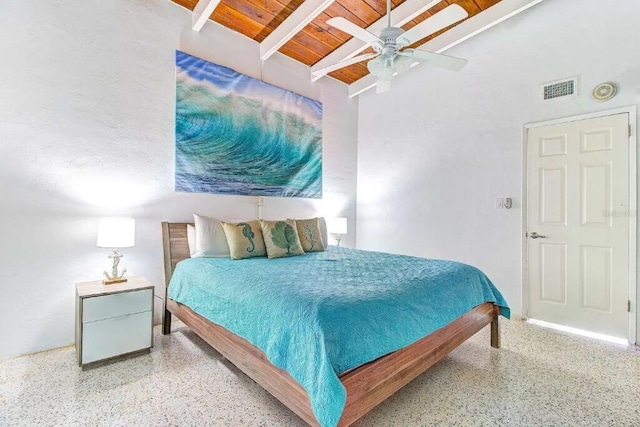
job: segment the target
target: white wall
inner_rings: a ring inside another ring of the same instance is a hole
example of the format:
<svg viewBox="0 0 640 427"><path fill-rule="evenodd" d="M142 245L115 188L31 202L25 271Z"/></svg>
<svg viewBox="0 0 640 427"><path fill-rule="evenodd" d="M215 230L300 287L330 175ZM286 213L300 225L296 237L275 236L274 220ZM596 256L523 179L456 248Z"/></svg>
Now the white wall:
<svg viewBox="0 0 640 427"><path fill-rule="evenodd" d="M257 43L209 21L199 35L189 30L190 12L166 0L143 0L29 1L11 0L3 2L0 25L0 161L0 359L72 343L74 326L74 283L99 278L104 268L109 268L108 251L94 247L98 218L107 214L128 215L137 218L137 246L126 251L122 264L133 274L141 274L153 281L162 295L161 221L186 221L194 211L229 218L257 217L256 199L251 197L174 193L174 106L175 102L174 51L179 49L259 78L260 66ZM323 102L324 200L266 198L263 217L319 214L347 216L355 224L357 100L348 99L346 86L329 78L310 84L308 68L277 53L265 63L263 80ZM355 232L344 237L346 245L355 245Z"/></svg>
<svg viewBox="0 0 640 427"><path fill-rule="evenodd" d="M362 248L457 260L475 265L484 270L505 295L516 316L522 313L521 270L522 226L523 124L636 104L640 101L640 51L637 47L638 27L636 17L640 16L640 2L636 0L619 0L604 10L602 0L548 0L452 49L446 53L469 59L469 65L458 74L420 66L394 81L391 92L381 95L367 93L361 96L359 107L357 245ZM538 84L576 75L580 76L580 95L577 99L542 102L538 96ZM611 80L619 85L619 96L606 103L597 103L589 97L595 84ZM496 197L514 197L515 206L510 211L494 208Z"/></svg>

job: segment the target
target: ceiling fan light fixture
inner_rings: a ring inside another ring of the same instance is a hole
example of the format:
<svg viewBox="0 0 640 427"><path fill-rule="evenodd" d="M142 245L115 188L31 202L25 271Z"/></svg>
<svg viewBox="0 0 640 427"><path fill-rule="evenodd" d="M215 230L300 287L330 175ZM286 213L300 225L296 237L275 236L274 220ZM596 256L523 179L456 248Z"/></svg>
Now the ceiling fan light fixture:
<svg viewBox="0 0 640 427"><path fill-rule="evenodd" d="M389 61L383 66L378 75L379 78L383 80L391 80L393 76L393 71L394 73L393 67Z"/></svg>
<svg viewBox="0 0 640 427"><path fill-rule="evenodd" d="M384 66L382 62L382 57L377 57L367 63L367 67L370 73L376 76L379 76Z"/></svg>
<svg viewBox="0 0 640 427"><path fill-rule="evenodd" d="M398 74L402 74L410 69L414 61L410 56L401 54L396 57L394 61L394 69Z"/></svg>
<svg viewBox="0 0 640 427"><path fill-rule="evenodd" d="M370 72L377 77L384 80L391 80L393 76L394 69L393 68L393 57L384 56L380 56L368 62L367 66Z"/></svg>

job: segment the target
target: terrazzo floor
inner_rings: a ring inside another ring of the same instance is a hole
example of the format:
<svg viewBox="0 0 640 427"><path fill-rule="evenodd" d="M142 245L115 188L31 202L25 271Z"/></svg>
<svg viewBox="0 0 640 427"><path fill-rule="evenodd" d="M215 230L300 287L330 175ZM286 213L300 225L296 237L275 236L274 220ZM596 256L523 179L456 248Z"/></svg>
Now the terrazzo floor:
<svg viewBox="0 0 640 427"><path fill-rule="evenodd" d="M640 352L637 347L622 346L569 335L524 323L502 321L502 350L492 349L489 344L489 330L485 329L356 423L356 427L383 426L640 426ZM77 367L74 347L67 347L18 358L0 363L0 426L60 426L64 425L117 426L305 426L300 419L181 324L176 322L171 336L163 336L157 327L155 346L150 354L83 372Z"/></svg>

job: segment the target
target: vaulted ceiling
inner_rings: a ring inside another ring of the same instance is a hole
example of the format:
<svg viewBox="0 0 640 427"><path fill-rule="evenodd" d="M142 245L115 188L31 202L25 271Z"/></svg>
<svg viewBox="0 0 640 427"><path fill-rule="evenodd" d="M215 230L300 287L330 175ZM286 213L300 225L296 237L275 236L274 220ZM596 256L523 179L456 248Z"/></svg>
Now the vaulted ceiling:
<svg viewBox="0 0 640 427"><path fill-rule="evenodd" d="M337 49L349 41L352 37L326 23L331 17L342 17L365 29L386 16L386 0L313 0L315 4L319 4L317 15L307 24L302 23L293 31L289 31L292 37L276 50L310 67L322 65L326 66L344 59L345 48L331 55ZM198 11L207 5L215 10L211 13L207 10L203 16L209 15L209 19L240 33L260 43L264 42L275 30L287 20L285 27L290 27L294 12L305 3L305 0L218 0L200 0L200 6L198 0L171 0L183 7ZM469 16L464 20L431 35L411 46L416 47L450 30L463 22L483 13L502 2L508 3L534 4L542 0L392 0L392 19L396 7L402 29L407 30L453 4L457 4L466 10ZM329 75L349 85L369 74L365 61L332 72ZM365 43L352 41L352 45L360 48ZM386 26L384 18L378 25L382 28ZM375 26L369 29L375 33L380 33ZM310 8L312 0L306 0Z"/></svg>

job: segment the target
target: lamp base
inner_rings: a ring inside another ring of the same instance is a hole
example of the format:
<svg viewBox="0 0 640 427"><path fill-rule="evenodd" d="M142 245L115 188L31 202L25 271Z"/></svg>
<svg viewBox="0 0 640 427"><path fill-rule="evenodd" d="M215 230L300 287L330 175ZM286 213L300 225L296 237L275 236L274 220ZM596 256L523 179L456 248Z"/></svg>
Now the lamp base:
<svg viewBox="0 0 640 427"><path fill-rule="evenodd" d="M101 282L105 285L111 285L111 284L127 282L128 279L126 278L119 278L115 279L106 279Z"/></svg>
<svg viewBox="0 0 640 427"><path fill-rule="evenodd" d="M102 272L106 278L103 280L102 284L108 285L118 283L126 282L128 280L124 276L127 270L123 269L121 273L118 272L118 267L120 260L123 256L117 249L108 257L113 259L112 273L110 274L106 271Z"/></svg>

